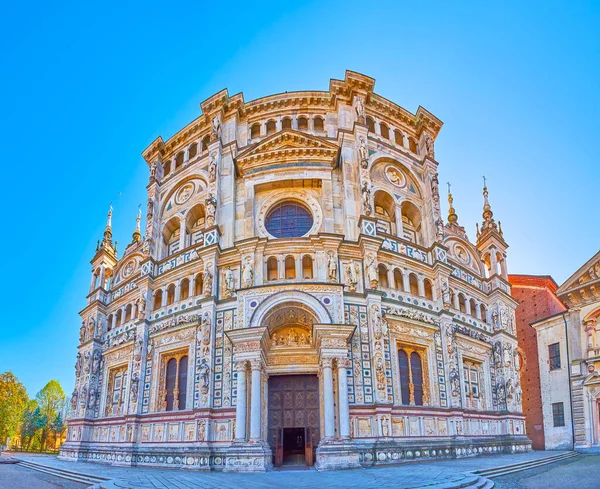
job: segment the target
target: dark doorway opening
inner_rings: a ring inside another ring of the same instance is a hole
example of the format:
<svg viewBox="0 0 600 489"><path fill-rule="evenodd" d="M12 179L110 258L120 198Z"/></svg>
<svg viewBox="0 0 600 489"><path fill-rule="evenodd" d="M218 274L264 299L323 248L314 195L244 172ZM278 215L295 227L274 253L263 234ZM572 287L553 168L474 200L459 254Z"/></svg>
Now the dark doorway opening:
<svg viewBox="0 0 600 489"><path fill-rule="evenodd" d="M283 465L305 465L306 462L305 457L305 428L283 428Z"/></svg>

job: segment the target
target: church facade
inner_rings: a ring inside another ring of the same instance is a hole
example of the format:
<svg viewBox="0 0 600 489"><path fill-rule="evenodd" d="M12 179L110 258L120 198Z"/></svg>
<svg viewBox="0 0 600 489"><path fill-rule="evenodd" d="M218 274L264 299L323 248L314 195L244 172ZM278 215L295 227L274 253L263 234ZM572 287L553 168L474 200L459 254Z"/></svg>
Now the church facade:
<svg viewBox="0 0 600 489"><path fill-rule="evenodd" d="M522 409L515 318L516 301L511 298L506 266L506 242L492 212L484 185L483 221L475 243L470 242L451 203L446 223L442 217L434 143L443 123L420 106L415 115L374 92L374 79L349 71L343 80L331 80L328 91L289 92L245 102L242 95L221 91L201 104L202 115L165 142L159 137L142 153L150 171L144 233L139 214L132 240L120 257L113 242L111 208L104 236L92 260L91 283L82 317L67 442L62 446L60 458L125 464L259 472L279 465L299 463L329 469L530 450Z"/></svg>

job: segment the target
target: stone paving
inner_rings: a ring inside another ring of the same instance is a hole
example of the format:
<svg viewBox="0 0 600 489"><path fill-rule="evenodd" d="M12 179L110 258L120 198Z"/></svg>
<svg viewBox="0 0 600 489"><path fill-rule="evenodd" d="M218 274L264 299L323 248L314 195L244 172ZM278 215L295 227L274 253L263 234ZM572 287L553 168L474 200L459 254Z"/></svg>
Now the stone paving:
<svg viewBox="0 0 600 489"><path fill-rule="evenodd" d="M116 487L140 489L234 488L239 489L248 487L259 488L310 488L314 487L341 488L374 488L393 487L399 489L435 488L450 483L464 481L473 476L468 472L476 470L514 464L546 457L565 452L529 452L524 454L485 456L455 460L405 463L400 465L349 470L345 471L319 472L315 470L286 470L255 474L189 471L178 469L168 469L137 467L121 467L85 462L72 462L62 461L53 456L38 456L30 454L14 454L17 458L67 470L114 479Z"/></svg>
<svg viewBox="0 0 600 489"><path fill-rule="evenodd" d="M74 482L61 478L28 469L15 464L5 464L0 467L0 489L85 489L87 485Z"/></svg>

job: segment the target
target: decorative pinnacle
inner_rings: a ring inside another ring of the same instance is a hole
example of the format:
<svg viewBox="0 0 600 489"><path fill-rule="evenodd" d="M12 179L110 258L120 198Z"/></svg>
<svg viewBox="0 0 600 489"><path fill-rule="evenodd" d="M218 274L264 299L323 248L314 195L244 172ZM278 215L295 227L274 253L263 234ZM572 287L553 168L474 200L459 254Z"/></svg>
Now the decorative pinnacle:
<svg viewBox="0 0 600 489"><path fill-rule="evenodd" d="M141 242L140 221L141 223L141 203L138 207L138 213L136 219L136 227L134 232L132 236L133 240L134 243L138 243Z"/></svg>
<svg viewBox="0 0 600 489"><path fill-rule="evenodd" d="M112 200L109 205L109 210L107 216L107 223L105 228L104 237L106 239L110 240L112 237L112 215L113 213Z"/></svg>
<svg viewBox="0 0 600 489"><path fill-rule="evenodd" d="M486 178L487 177L483 176L484 184L483 191L484 201L483 212L482 216L484 220L482 225L482 229L487 229L492 227L496 229L496 225L493 218L493 213L490 206L488 198L488 191L486 183Z"/></svg>
<svg viewBox="0 0 600 489"><path fill-rule="evenodd" d="M458 223L458 217L453 206L453 198L451 192L451 186L450 182L447 182L448 188L448 201L449 205L448 218L448 222L454 224Z"/></svg>

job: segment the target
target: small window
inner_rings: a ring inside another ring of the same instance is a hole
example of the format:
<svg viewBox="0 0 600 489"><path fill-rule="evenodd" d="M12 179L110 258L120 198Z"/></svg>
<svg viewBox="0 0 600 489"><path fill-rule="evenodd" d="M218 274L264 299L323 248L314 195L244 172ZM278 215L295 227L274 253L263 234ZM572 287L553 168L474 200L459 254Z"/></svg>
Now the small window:
<svg viewBox="0 0 600 489"><path fill-rule="evenodd" d="M380 135L384 138L386 139L390 139L390 135L388 126L384 123L380 123Z"/></svg>
<svg viewBox="0 0 600 489"><path fill-rule="evenodd" d="M550 370L561 369L560 348L559 343L555 343L548 346L549 354L549 360Z"/></svg>
<svg viewBox="0 0 600 489"><path fill-rule="evenodd" d="M292 122L290 118L285 118L283 119L282 120L282 129L291 129L292 127Z"/></svg>
<svg viewBox="0 0 600 489"><path fill-rule="evenodd" d="M314 130L318 132L323 132L324 130L324 124L323 119L319 117L315 117L313 122L314 126Z"/></svg>
<svg viewBox="0 0 600 489"><path fill-rule="evenodd" d="M255 123L255 124L251 126L251 137L252 139L256 138L260 136L260 125L257 123Z"/></svg>
<svg viewBox="0 0 600 489"><path fill-rule="evenodd" d="M368 131L372 133L375 133L375 124L374 120L370 117L367 117L366 119Z"/></svg>
<svg viewBox="0 0 600 489"><path fill-rule="evenodd" d="M555 427L560 427L565 426L564 413L564 405L561 401L560 403L552 403L553 425Z"/></svg>
<svg viewBox="0 0 600 489"><path fill-rule="evenodd" d="M194 158L197 154L197 151L198 147L197 143L192 143L189 148L188 151L188 158L190 159Z"/></svg>
<svg viewBox="0 0 600 489"><path fill-rule="evenodd" d="M274 206L269 212L266 218L265 223L267 231L273 236L279 238L287 238L300 237L306 234L311 228L313 224L313 219L311 213L301 204L294 202L283 202Z"/></svg>
<svg viewBox="0 0 600 489"><path fill-rule="evenodd" d="M308 130L308 119L305 117L299 117L298 120L298 129L304 131Z"/></svg>
<svg viewBox="0 0 600 489"><path fill-rule="evenodd" d="M202 152L204 152L208 151L208 147L210 143L210 136L208 135L202 139Z"/></svg>
<svg viewBox="0 0 600 489"><path fill-rule="evenodd" d="M273 120L271 120L267 122L266 129L267 135L270 135L275 133L276 131L276 122Z"/></svg>

